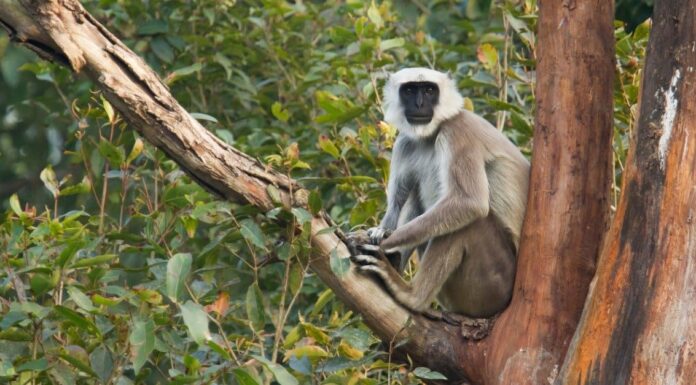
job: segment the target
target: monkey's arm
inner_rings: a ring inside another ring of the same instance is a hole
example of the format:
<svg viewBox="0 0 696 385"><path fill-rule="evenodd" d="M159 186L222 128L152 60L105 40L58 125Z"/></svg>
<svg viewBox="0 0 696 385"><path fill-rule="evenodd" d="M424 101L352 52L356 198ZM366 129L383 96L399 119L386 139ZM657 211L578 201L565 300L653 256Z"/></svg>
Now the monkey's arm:
<svg viewBox="0 0 696 385"><path fill-rule="evenodd" d="M447 179L447 189L444 196L430 209L397 229L386 239L381 242L382 248L388 251L401 250L419 245L435 237L453 232L466 226L476 220L487 216L489 209L489 187L483 157L475 152L459 152L458 155L444 171Z"/></svg>
<svg viewBox="0 0 696 385"><path fill-rule="evenodd" d="M378 227L375 227L368 230L368 234L371 238L374 244L379 244L386 232L394 230L397 226L401 212L413 188L413 181L407 169L403 165L408 161L405 159L407 155L404 150L403 140L397 140L393 152L389 179L387 189L387 210Z"/></svg>

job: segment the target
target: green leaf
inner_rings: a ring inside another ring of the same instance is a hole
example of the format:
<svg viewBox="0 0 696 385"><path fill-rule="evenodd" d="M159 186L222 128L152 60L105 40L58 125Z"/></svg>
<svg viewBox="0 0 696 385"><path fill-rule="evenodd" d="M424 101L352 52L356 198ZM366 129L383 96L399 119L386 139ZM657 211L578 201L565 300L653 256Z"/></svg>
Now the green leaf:
<svg viewBox="0 0 696 385"><path fill-rule="evenodd" d="M21 329L16 327L11 327L9 328L0 328L0 340L19 342L28 342L33 340L33 336L24 330L24 328Z"/></svg>
<svg viewBox="0 0 696 385"><path fill-rule="evenodd" d="M86 311L92 311L96 310L92 303L91 299L75 286L68 286L67 291L71 299L77 306Z"/></svg>
<svg viewBox="0 0 696 385"><path fill-rule="evenodd" d="M26 362L16 368L16 372L31 371L45 371L48 367L48 362L45 357L35 360Z"/></svg>
<svg viewBox="0 0 696 385"><path fill-rule="evenodd" d="M200 345L203 345L207 341L211 339L208 322L208 317L202 306L189 300L184 304L180 306L185 325L187 326L189 333L194 341Z"/></svg>
<svg viewBox="0 0 696 385"><path fill-rule="evenodd" d="M71 260L77 252L84 244L83 239L79 239L75 240L71 240L65 248L61 252L59 256L56 260L56 265L61 268L63 268L67 262Z"/></svg>
<svg viewBox="0 0 696 385"><path fill-rule="evenodd" d="M110 376L113 370L113 358L111 352L104 345L100 345L93 350L89 357L90 365L100 380L104 383L106 383Z"/></svg>
<svg viewBox="0 0 696 385"><path fill-rule="evenodd" d="M256 380L246 369L242 368L237 368L232 370L235 377L238 385L260 385Z"/></svg>
<svg viewBox="0 0 696 385"><path fill-rule="evenodd" d="M369 8L367 13L368 17L373 24L374 24L377 29L381 29L384 25L384 21L382 17L381 16L379 9L376 5L374 0L373 0L370 7Z"/></svg>
<svg viewBox="0 0 696 385"><path fill-rule="evenodd" d="M214 117L210 115L202 113L197 112L193 112L189 114L197 120L202 121L207 121L215 123L218 123L218 120Z"/></svg>
<svg viewBox="0 0 696 385"><path fill-rule="evenodd" d="M312 214L310 214L307 210L302 208L295 207L291 209L292 213L295 217L300 225L304 225L306 223L311 222L312 218Z"/></svg>
<svg viewBox="0 0 696 385"><path fill-rule="evenodd" d="M342 257L338 256L337 249L334 248L331 252L330 257L330 267L333 273L340 278L344 277L350 269L350 258L346 257Z"/></svg>
<svg viewBox="0 0 696 385"><path fill-rule="evenodd" d="M19 322L29 318L25 312L15 310L11 310L5 314L0 322L0 329L6 329Z"/></svg>
<svg viewBox="0 0 696 385"><path fill-rule="evenodd" d="M114 297L105 297L98 294L94 294L92 297L92 301L98 305L102 305L110 307L119 304L122 300L122 298Z"/></svg>
<svg viewBox="0 0 696 385"><path fill-rule="evenodd" d="M392 49L401 47L405 45L405 39L400 37L399 38L395 38L382 41L380 44L380 50L382 51L386 51Z"/></svg>
<svg viewBox="0 0 696 385"><path fill-rule="evenodd" d="M323 204L322 199L320 193L316 190L311 190L309 196L308 201L308 205L310 210L313 215L318 215L322 208L323 208Z"/></svg>
<svg viewBox="0 0 696 385"><path fill-rule="evenodd" d="M154 348L155 341L154 328L154 321L150 319L148 320L137 320L134 325L129 337L129 341L131 345L131 355L133 362L133 366L136 376L149 357Z"/></svg>
<svg viewBox="0 0 696 385"><path fill-rule="evenodd" d="M312 360L316 360L321 358L325 358L329 356L329 353L321 347L314 345L305 345L303 346L299 346L295 348L285 351L285 359L288 359L292 356L299 358L306 357Z"/></svg>
<svg viewBox="0 0 696 385"><path fill-rule="evenodd" d="M332 290L328 289L323 292L322 292L317 300L314 305L314 307L311 313L312 316L315 316L319 314L319 313L326 305L330 301L334 298L334 294Z"/></svg>
<svg viewBox="0 0 696 385"><path fill-rule="evenodd" d="M311 337L318 343L322 345L328 345L331 341L331 339L326 333L316 326L310 323L305 322L301 324L307 336Z"/></svg>
<svg viewBox="0 0 696 385"><path fill-rule="evenodd" d="M496 67L498 63L498 54L496 49L492 45L488 43L484 43L478 47L477 52L477 56L479 60L483 65L486 69L490 70Z"/></svg>
<svg viewBox="0 0 696 385"><path fill-rule="evenodd" d="M80 183L70 186L63 188L58 195L62 196L66 196L80 194L89 193L91 189L91 183L89 179L86 175Z"/></svg>
<svg viewBox="0 0 696 385"><path fill-rule="evenodd" d="M301 325L297 325L291 329L286 336L283 343L283 347L287 349L291 348L296 343L302 338L302 333L303 329Z"/></svg>
<svg viewBox="0 0 696 385"><path fill-rule="evenodd" d="M86 373L92 377L97 377L96 373L92 369L89 365L88 362L87 352L81 347L76 345L69 345L64 347L62 353L59 353L59 357L71 364L72 366L85 373Z"/></svg>
<svg viewBox="0 0 696 385"><path fill-rule="evenodd" d="M79 328L85 330L91 334L96 336L100 336L101 334L99 330L94 323L77 312L61 305L58 305L53 308L53 311L61 318L70 322Z"/></svg>
<svg viewBox="0 0 696 385"><path fill-rule="evenodd" d="M473 20L486 17L489 15L491 3L491 0L469 0L466 4L466 15L469 19L473 19Z"/></svg>
<svg viewBox="0 0 696 385"><path fill-rule="evenodd" d="M106 112L109 122L113 124L115 121L116 114L112 106L103 96L104 95L100 95L101 102L105 112Z"/></svg>
<svg viewBox="0 0 696 385"><path fill-rule="evenodd" d="M265 237L260 227L253 220L249 219L244 219L240 224L240 232L243 237L248 241L260 248L265 249Z"/></svg>
<svg viewBox="0 0 696 385"><path fill-rule="evenodd" d="M30 283L30 287L35 296L39 297L46 293L50 290L54 288L54 283L51 278L47 275L42 273L35 273L31 278Z"/></svg>
<svg viewBox="0 0 696 385"><path fill-rule="evenodd" d="M12 195L9 200L10 206L12 210L17 216L21 216L23 214L23 210L21 208L20 202L17 193L13 194Z"/></svg>
<svg viewBox="0 0 696 385"><path fill-rule="evenodd" d="M160 36L153 38L150 42L150 46L154 54L161 60L166 63L172 63L175 55L172 46L168 43L166 39Z"/></svg>
<svg viewBox="0 0 696 385"><path fill-rule="evenodd" d="M207 341L207 345L213 350L219 354L226 360L230 360L234 359L232 357L227 350L212 340L208 340L210 341Z"/></svg>
<svg viewBox="0 0 696 385"><path fill-rule="evenodd" d="M325 135L320 135L318 144L321 150L329 154L336 159L340 158L340 152L336 145Z"/></svg>
<svg viewBox="0 0 696 385"><path fill-rule="evenodd" d="M104 139L100 141L98 146L99 152L103 157L107 159L112 168L118 169L124 162L126 158L124 149L120 146L117 146L107 140Z"/></svg>
<svg viewBox="0 0 696 385"><path fill-rule="evenodd" d="M249 287L246 294L246 308L247 316L255 330L262 330L265 324L265 313L262 299L263 295L257 283L255 283Z"/></svg>
<svg viewBox="0 0 696 385"><path fill-rule="evenodd" d="M168 32L168 26L166 22L161 20L148 20L140 25L137 30L137 34L142 35L148 35L163 34Z"/></svg>
<svg viewBox="0 0 696 385"><path fill-rule="evenodd" d="M0 378L5 378L14 377L17 373L11 362L6 361L4 360L0 360Z"/></svg>
<svg viewBox="0 0 696 385"><path fill-rule="evenodd" d="M354 106L346 109L346 110L339 112L333 112L325 114L319 116L314 120L318 123L328 123L341 124L346 122L364 113L364 108L360 107Z"/></svg>
<svg viewBox="0 0 696 385"><path fill-rule="evenodd" d="M281 204L282 202L282 197L280 191L277 187L272 184L268 184L270 185L267 185L266 190L273 203L277 204Z"/></svg>
<svg viewBox="0 0 696 385"><path fill-rule="evenodd" d="M59 184L56 178L55 173L50 165L49 165L40 172L40 178L46 188L50 191L54 198L59 197Z"/></svg>
<svg viewBox="0 0 696 385"><path fill-rule="evenodd" d="M180 299L183 292L185 283L189 273L190 273L192 262L191 254L187 253L180 253L175 255L167 262L166 287L166 294L175 304Z"/></svg>
<svg viewBox="0 0 696 385"><path fill-rule="evenodd" d="M195 63L185 67L179 68L171 72L166 78L167 84L171 84L180 79L191 75L195 73L200 72L203 67L202 63Z"/></svg>
<svg viewBox="0 0 696 385"><path fill-rule="evenodd" d="M274 117L283 122L287 122L290 116L290 114L287 109L283 109L281 104L279 104L281 103L277 101L273 103L271 110Z"/></svg>
<svg viewBox="0 0 696 385"><path fill-rule="evenodd" d="M127 158L126 159L126 164L129 164L133 162L142 151L144 147L144 144L141 138L137 137L134 142L133 146Z"/></svg>
<svg viewBox="0 0 696 385"><path fill-rule="evenodd" d="M428 368L424 367L416 367L418 368L414 369L413 374L417 377L424 379L431 380L447 380L447 377L446 377L442 374L436 371L433 371Z"/></svg>
<svg viewBox="0 0 696 385"><path fill-rule="evenodd" d="M353 226L363 224L369 219L376 215L377 207L377 201L374 199L369 199L355 205L350 214L350 224Z"/></svg>
<svg viewBox="0 0 696 385"><path fill-rule="evenodd" d="M226 75L226 79L229 80L231 79L233 67L232 63L230 59L224 55L218 52L217 51L213 57L213 60L219 64L224 68Z"/></svg>
<svg viewBox="0 0 696 385"><path fill-rule="evenodd" d="M296 378L289 373L284 367L276 363L272 362L264 357L259 355L252 355L252 357L262 363L266 368L270 370L273 375L280 385L300 385Z"/></svg>
<svg viewBox="0 0 696 385"><path fill-rule="evenodd" d="M105 254L98 256L80 259L70 266L72 268L80 268L92 266L106 263L119 256L112 254Z"/></svg>

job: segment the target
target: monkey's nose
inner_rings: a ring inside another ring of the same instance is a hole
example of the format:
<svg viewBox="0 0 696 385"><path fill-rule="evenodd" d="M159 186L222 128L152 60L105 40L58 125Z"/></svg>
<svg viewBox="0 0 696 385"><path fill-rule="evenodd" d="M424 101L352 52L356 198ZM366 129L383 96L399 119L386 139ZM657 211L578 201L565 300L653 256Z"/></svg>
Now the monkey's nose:
<svg viewBox="0 0 696 385"><path fill-rule="evenodd" d="M416 106L418 109L422 108L424 100L423 101L423 96L421 92L418 92L416 96Z"/></svg>

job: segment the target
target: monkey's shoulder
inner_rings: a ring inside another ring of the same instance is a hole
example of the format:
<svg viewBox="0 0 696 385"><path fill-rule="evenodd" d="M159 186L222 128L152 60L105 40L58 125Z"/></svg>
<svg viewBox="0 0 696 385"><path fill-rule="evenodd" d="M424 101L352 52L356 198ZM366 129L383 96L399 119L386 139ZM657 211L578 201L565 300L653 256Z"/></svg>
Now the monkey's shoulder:
<svg viewBox="0 0 696 385"><path fill-rule="evenodd" d="M476 151L486 158L511 158L517 162L526 163L526 160L520 151L503 133L482 117L468 110L462 110L456 115L442 123L440 130L440 134L452 149L456 152L464 151L468 152L472 151Z"/></svg>

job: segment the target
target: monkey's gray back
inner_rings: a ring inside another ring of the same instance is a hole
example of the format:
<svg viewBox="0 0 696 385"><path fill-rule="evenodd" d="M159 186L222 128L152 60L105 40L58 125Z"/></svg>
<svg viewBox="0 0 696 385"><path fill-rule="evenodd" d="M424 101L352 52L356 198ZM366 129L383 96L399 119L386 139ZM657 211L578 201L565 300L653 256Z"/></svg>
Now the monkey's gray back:
<svg viewBox="0 0 696 385"><path fill-rule="evenodd" d="M483 118L469 111L464 110L453 118L443 123L443 133L447 134L455 153L471 148L477 148L481 151L485 161L490 194L490 211L496 219L511 235L516 249L517 249L526 206L530 168L530 164L515 145L500 131Z"/></svg>

